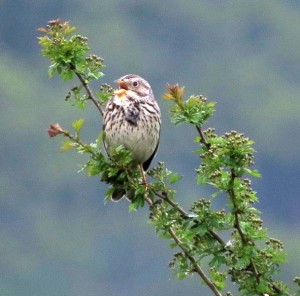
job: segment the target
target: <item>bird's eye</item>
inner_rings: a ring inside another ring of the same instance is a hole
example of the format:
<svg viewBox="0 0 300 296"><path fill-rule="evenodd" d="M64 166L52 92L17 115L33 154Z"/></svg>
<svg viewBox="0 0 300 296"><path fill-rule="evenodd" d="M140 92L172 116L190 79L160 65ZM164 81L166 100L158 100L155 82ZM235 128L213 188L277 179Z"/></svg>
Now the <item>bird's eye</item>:
<svg viewBox="0 0 300 296"><path fill-rule="evenodd" d="M131 84L135 87L139 86L138 85L138 82L136 81L135 81Z"/></svg>

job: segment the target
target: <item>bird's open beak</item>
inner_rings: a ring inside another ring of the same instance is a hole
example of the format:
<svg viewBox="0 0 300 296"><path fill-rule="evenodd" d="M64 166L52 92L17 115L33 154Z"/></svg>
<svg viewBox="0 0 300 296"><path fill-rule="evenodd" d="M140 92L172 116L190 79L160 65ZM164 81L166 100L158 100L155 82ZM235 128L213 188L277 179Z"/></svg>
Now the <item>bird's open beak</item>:
<svg viewBox="0 0 300 296"><path fill-rule="evenodd" d="M121 80L115 80L114 83L118 84L119 88L113 92L115 93L113 94L116 94L120 100L124 95L125 95L128 89L128 88L125 82Z"/></svg>
<svg viewBox="0 0 300 296"><path fill-rule="evenodd" d="M126 83L122 80L115 80L114 83L118 84L120 90L121 89L128 90L128 87Z"/></svg>

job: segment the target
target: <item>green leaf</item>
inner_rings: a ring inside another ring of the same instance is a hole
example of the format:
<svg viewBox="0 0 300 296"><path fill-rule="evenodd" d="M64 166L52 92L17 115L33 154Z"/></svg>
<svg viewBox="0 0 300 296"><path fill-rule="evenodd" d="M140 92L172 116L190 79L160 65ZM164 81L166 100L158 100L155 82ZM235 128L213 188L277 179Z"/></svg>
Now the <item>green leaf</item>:
<svg viewBox="0 0 300 296"><path fill-rule="evenodd" d="M61 74L61 78L62 76L63 80L67 81L73 79L74 75L74 74L73 70L71 70L67 69L69 70L64 70Z"/></svg>
<svg viewBox="0 0 300 296"><path fill-rule="evenodd" d="M112 195L115 190L116 189L112 187L108 189L106 193L105 197L104 201L105 199L105 203L111 200Z"/></svg>
<svg viewBox="0 0 300 296"><path fill-rule="evenodd" d="M215 256L209 263L209 266L212 267L218 268L222 265L226 263L226 260L224 256L216 255Z"/></svg>
<svg viewBox="0 0 300 296"><path fill-rule="evenodd" d="M136 212L137 210L137 205L134 203L130 203L129 208L128 206L128 211L131 212Z"/></svg>
<svg viewBox="0 0 300 296"><path fill-rule="evenodd" d="M222 193L222 190L218 190L220 191L217 191L210 196L213 198L215 198Z"/></svg>
<svg viewBox="0 0 300 296"><path fill-rule="evenodd" d="M101 131L97 139L96 140L97 145L98 145L103 142L104 137L104 133L105 132Z"/></svg>
<svg viewBox="0 0 300 296"><path fill-rule="evenodd" d="M144 206L144 194L139 194L140 189L137 189L135 192L135 198L132 200L130 205L129 206L129 212L135 211L139 208Z"/></svg>
<svg viewBox="0 0 300 296"><path fill-rule="evenodd" d="M185 277L186 279L187 273L185 272L179 272L178 271L177 276L180 280L183 280Z"/></svg>
<svg viewBox="0 0 300 296"><path fill-rule="evenodd" d="M89 72L87 75L87 79L89 80L94 79L98 79L104 76L104 73L102 72L97 71L99 72Z"/></svg>
<svg viewBox="0 0 300 296"><path fill-rule="evenodd" d="M85 122L85 120L84 119L80 119L78 120L77 120L72 123L72 126L76 133L79 134L81 129L83 126Z"/></svg>
<svg viewBox="0 0 300 296"><path fill-rule="evenodd" d="M244 171L254 177L260 178L262 177L261 173L257 170L251 170L247 168L243 169L246 170Z"/></svg>
<svg viewBox="0 0 300 296"><path fill-rule="evenodd" d="M48 74L51 79L58 71L58 63L54 63L49 66Z"/></svg>
<svg viewBox="0 0 300 296"><path fill-rule="evenodd" d="M176 173L174 173L170 175L169 180L170 184L173 184L179 181L182 177L182 176Z"/></svg>
<svg viewBox="0 0 300 296"><path fill-rule="evenodd" d="M75 148L76 146L76 144L75 143L70 141L71 140L65 140L62 144L60 148L61 153L62 152L65 152Z"/></svg>
<svg viewBox="0 0 300 296"><path fill-rule="evenodd" d="M203 224L198 224L200 225L197 225L194 229L197 234L202 236L208 232L208 230L207 225Z"/></svg>

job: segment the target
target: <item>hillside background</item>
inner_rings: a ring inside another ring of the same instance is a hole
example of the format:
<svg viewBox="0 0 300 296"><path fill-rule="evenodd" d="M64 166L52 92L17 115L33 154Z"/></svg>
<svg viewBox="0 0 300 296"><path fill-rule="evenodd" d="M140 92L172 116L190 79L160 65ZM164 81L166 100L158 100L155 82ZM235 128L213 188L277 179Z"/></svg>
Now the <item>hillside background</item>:
<svg viewBox="0 0 300 296"><path fill-rule="evenodd" d="M198 164L198 157L192 152L198 147L192 142L196 132L189 127L182 126L177 128L169 123L168 103L161 99L166 83L186 85L186 95L200 93L217 103L216 112L209 124L215 127L219 134L233 129L244 133L256 142L256 166L264 177L253 182L261 201L257 206L263 213L264 224L273 236L284 241L290 262L280 277L291 283L294 276L299 273L300 257L300 198L299 193L300 159L299 155L300 137L300 1L216 1L166 0L162 1L124 0L83 1L75 0L20 0L16 1L2 0L0 4L0 216L0 296L36 296L165 295L210 295L208 288L198 285L198 278L182 281L175 279L167 266L172 256L166 241L157 239L153 230L147 223L147 209L128 214L127 202L103 204L105 186L97 180L78 173L79 165L86 160L74 153L59 154L60 140L50 140L46 132L49 123L59 123L67 129L72 121L81 117L86 118L85 137L86 142L94 141L101 129L101 119L92 105L82 114L63 101L69 86L57 78L49 80L47 75L48 61L40 56L36 29L46 25L48 20L59 18L71 21L78 29L78 33L88 37L92 52L103 57L107 66L103 82L110 82L127 73L139 74L150 82L163 112L163 125L160 148L154 162L164 161L169 169L184 175L177 199L186 207L197 198L208 196L208 189L194 186L194 169Z"/></svg>

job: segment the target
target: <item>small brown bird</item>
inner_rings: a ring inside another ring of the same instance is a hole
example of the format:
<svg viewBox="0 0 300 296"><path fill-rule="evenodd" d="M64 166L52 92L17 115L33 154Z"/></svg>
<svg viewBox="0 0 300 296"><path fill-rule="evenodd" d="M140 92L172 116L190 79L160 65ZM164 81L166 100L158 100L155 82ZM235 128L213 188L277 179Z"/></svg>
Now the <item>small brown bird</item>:
<svg viewBox="0 0 300 296"><path fill-rule="evenodd" d="M115 148L121 145L130 150L132 154L133 161L137 163L140 167L144 182L145 176L144 172L148 169L153 158L157 150L159 144L161 121L160 109L154 97L151 87L148 82L139 76L134 74L128 74L114 81L118 84L119 89L115 91L114 95L108 102L104 114L104 145L108 155L111 148ZM111 198L115 201L121 199L125 192L119 194Z"/></svg>

